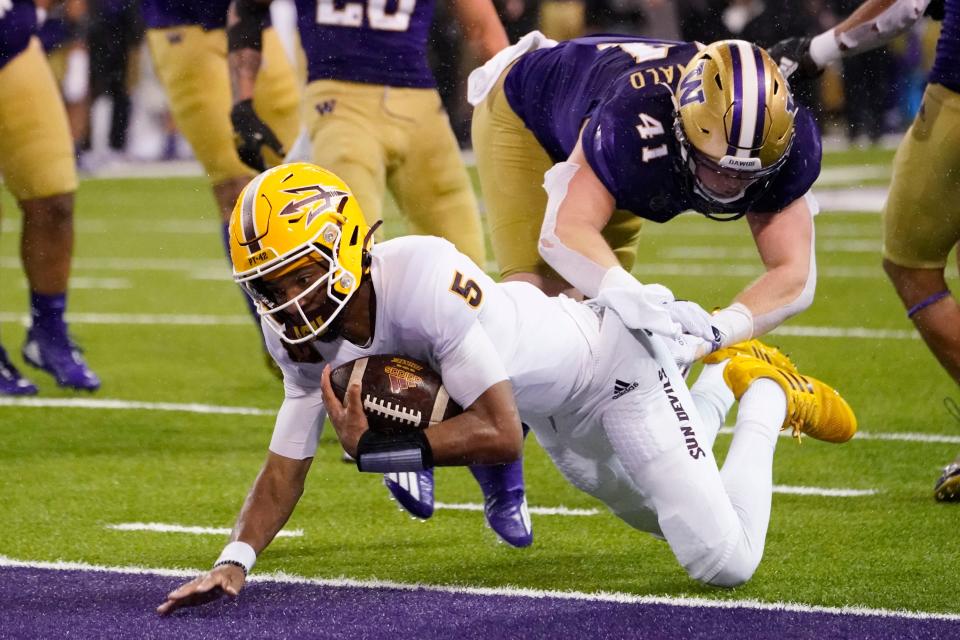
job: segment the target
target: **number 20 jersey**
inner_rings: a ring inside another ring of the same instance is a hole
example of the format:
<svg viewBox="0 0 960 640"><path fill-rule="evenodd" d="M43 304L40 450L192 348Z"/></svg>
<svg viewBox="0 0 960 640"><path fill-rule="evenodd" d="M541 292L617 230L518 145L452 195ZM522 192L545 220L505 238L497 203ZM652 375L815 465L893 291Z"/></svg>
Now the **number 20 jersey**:
<svg viewBox="0 0 960 640"><path fill-rule="evenodd" d="M698 51L698 43L654 40L625 36L605 35L574 39L524 55L509 71L503 87L509 104L555 162L566 160L580 138L587 162L616 201L616 207L656 222L665 222L685 210L696 208L696 201L689 192L673 128L675 116L674 96L686 64ZM807 192L819 174L821 153L820 134L810 113L799 106L795 121L795 136L787 162L764 192L754 199L749 192L742 201L742 211L777 212Z"/></svg>
<svg viewBox="0 0 960 640"><path fill-rule="evenodd" d="M434 9L434 0L349 0L343 3L332 0L296 0L299 34L306 58L308 81L330 79L398 87L433 88L435 82L427 60L427 40Z"/></svg>

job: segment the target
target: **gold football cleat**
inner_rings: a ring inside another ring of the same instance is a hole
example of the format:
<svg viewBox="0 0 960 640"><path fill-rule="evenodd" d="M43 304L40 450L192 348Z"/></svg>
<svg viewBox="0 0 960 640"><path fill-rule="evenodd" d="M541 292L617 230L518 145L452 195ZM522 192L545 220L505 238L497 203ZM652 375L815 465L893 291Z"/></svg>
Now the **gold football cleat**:
<svg viewBox="0 0 960 640"><path fill-rule="evenodd" d="M757 339L752 339L747 341L741 342L711 353L702 360L706 364L715 364L732 357L736 354L742 354L762 360L778 368L797 373L797 369L788 356L775 347L767 345Z"/></svg>
<svg viewBox="0 0 960 640"><path fill-rule="evenodd" d="M850 440L857 431L857 421L852 409L839 393L826 384L814 378L776 366L764 360L741 353L734 354L724 370L724 378L734 395L739 400L753 381L760 378L770 378L783 389L787 398L787 414L781 429L792 427L794 436L800 441L801 432L822 441L841 443Z"/></svg>

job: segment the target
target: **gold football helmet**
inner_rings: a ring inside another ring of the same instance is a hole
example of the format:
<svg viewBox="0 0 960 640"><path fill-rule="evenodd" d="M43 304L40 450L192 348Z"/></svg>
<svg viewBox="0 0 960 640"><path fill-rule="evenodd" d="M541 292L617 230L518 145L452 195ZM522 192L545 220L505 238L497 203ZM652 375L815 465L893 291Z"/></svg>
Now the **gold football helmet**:
<svg viewBox="0 0 960 640"><path fill-rule="evenodd" d="M369 272L369 252L373 245L373 235L355 198L347 185L332 173L307 162L276 166L256 176L239 196L229 223L229 237L234 279L255 302L258 313L285 342L295 344L319 337L329 330ZM291 288L282 292L276 285L282 277L295 273L300 274Z"/></svg>
<svg viewBox="0 0 960 640"><path fill-rule="evenodd" d="M777 65L763 49L749 42L738 40L723 40L705 47L687 63L676 94L678 109L674 130L680 145L680 154L694 194L708 212L744 212L744 198L747 204L760 194L787 159L794 135L795 106L787 83Z"/></svg>

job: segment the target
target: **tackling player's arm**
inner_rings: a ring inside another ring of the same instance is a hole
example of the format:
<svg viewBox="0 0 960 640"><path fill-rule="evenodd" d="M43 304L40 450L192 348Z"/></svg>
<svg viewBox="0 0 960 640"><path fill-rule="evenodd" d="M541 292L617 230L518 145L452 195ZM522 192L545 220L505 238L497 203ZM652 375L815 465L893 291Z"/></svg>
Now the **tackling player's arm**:
<svg viewBox="0 0 960 640"><path fill-rule="evenodd" d="M803 195L776 214L750 212L747 219L766 272L738 294L733 304L712 316L713 325L721 332L720 346L726 346L765 334L808 307L813 301L816 284L816 265L814 249L814 231L810 200Z"/></svg>
<svg viewBox="0 0 960 640"><path fill-rule="evenodd" d="M423 466L437 466L508 463L519 459L522 449L522 427L511 384L505 379L486 389L463 413L428 428L421 433L428 443L423 452L429 452ZM345 451L358 459L358 447L361 437L368 433L368 424L362 408L360 384L349 385L343 404L334 395L330 382L329 366L323 372L322 383L323 398L331 422ZM392 469L369 469L375 471L389 471ZM377 437L373 432L367 437ZM421 434L411 434L418 439ZM385 446L392 443L378 443Z"/></svg>
<svg viewBox="0 0 960 640"><path fill-rule="evenodd" d="M599 299L603 305L614 309L629 328L648 330L668 338L677 338L682 331L708 342L714 339L710 316L695 303L674 300L672 292L660 285L644 285L624 269L602 234L615 209L615 199L591 167L578 140L567 161L556 165L545 175L544 186L549 196L538 246L540 254L547 263L585 296Z"/></svg>
<svg viewBox="0 0 960 640"><path fill-rule="evenodd" d="M466 39L474 54L480 61L486 61L509 44L507 36L491 0L453 0L454 9L458 20L465 32Z"/></svg>
<svg viewBox="0 0 960 640"><path fill-rule="evenodd" d="M931 7L931 0L866 0L849 16L833 28L814 37L795 37L781 40L769 48L769 53L787 77L797 71L800 76L809 77L818 74L826 65L843 57L858 54L880 46L892 40L912 26ZM934 0L935 5L943 0Z"/></svg>
<svg viewBox="0 0 960 640"><path fill-rule="evenodd" d="M227 546L211 570L197 577L168 594L166 600L156 610L162 614L168 614L180 607L198 605L214 600L224 595L236 596L244 585L246 577L257 555L267 547L289 518L303 492L305 478L313 459L295 460L270 452L249 493L241 510Z"/></svg>
<svg viewBox="0 0 960 640"><path fill-rule="evenodd" d="M242 161L255 170L262 171L266 169L260 148L267 146L281 156L286 155L282 144L275 134L257 115L253 106L253 99L256 77L261 64L262 36L263 26L269 15L270 0L231 0L227 16L228 63L234 104L231 111L231 120L236 136L237 151Z"/></svg>

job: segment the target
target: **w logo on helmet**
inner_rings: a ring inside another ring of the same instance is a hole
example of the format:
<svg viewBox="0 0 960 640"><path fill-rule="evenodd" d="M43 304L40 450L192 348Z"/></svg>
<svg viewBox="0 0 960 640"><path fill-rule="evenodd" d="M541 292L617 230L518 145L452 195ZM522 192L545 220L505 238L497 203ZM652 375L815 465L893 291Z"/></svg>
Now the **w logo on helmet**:
<svg viewBox="0 0 960 640"><path fill-rule="evenodd" d="M315 219L322 214L333 210L342 211L350 195L348 192L333 188L328 188L321 185L310 185L296 188L281 190L285 193L294 194L311 194L299 199L287 203L279 213L279 217L289 217L291 225L298 222L306 215L304 227L309 227ZM312 206L319 201L320 205Z"/></svg>

